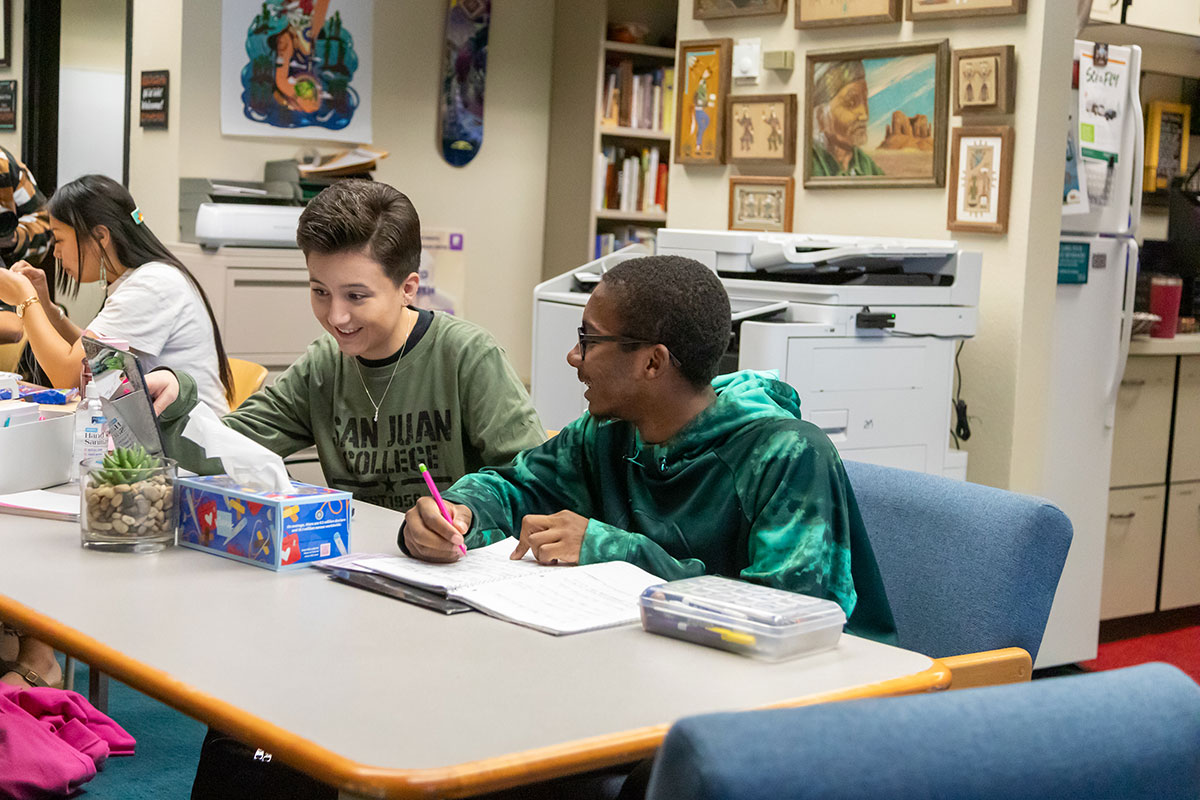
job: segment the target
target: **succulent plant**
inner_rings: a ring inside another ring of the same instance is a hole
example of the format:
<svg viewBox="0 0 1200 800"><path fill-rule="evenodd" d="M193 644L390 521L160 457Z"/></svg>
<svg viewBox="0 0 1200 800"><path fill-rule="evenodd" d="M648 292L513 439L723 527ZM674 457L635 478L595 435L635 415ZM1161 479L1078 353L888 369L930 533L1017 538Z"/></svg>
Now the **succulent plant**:
<svg viewBox="0 0 1200 800"><path fill-rule="evenodd" d="M95 485L111 485L132 484L149 478L161 465L160 459L148 453L141 445L130 448L118 447L105 456L99 468L91 473Z"/></svg>

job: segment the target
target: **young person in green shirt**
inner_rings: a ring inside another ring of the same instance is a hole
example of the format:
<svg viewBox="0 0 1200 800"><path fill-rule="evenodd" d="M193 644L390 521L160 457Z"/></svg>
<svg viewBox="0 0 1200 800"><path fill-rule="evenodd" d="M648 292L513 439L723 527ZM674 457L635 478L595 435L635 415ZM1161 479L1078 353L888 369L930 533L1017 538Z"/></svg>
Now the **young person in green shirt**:
<svg viewBox="0 0 1200 800"><path fill-rule="evenodd" d="M873 553L845 471L833 445L819 428L801 420L799 398L791 386L760 373L741 372L715 377L730 337L730 304L717 275L694 260L669 255L628 260L607 271L586 305L578 341L566 358L587 388L588 411L541 447L523 452L512 463L467 475L443 493L455 523L445 521L432 500L423 496L407 513L399 544L409 554L429 561L452 561L464 556L456 544L474 547L517 536L514 559L530 551L543 563L576 564L625 559L666 580L715 573L836 601L845 609L851 633L894 642L895 628Z"/></svg>
<svg viewBox="0 0 1200 800"><path fill-rule="evenodd" d="M406 196L389 185L365 180L335 182L310 201L299 219L297 241L307 258L313 314L327 331L282 376L223 418L223 423L283 457L315 444L326 481L332 487L349 491L359 500L394 509L407 509L425 492L417 464L425 463L436 481L445 485L487 465L504 465L518 452L542 443L546 436L523 386L499 345L486 330L463 319L412 307L419 283L420 231L418 215ZM185 372L154 371L146 378L162 424L167 452L188 468L204 474L223 471L217 459L206 459L198 446L180 436L188 413L196 404L195 384Z"/></svg>

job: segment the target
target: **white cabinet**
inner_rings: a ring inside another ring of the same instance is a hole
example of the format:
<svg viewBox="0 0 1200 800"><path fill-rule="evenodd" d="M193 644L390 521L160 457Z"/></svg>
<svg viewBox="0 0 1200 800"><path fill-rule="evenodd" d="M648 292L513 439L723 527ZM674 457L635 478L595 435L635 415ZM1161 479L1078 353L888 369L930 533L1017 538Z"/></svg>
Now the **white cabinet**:
<svg viewBox="0 0 1200 800"><path fill-rule="evenodd" d="M1163 357L1137 357L1129 359L1118 391L1110 483L1111 487L1139 486L1164 483L1167 479L1166 466L1174 388L1175 359Z"/></svg>
<svg viewBox="0 0 1200 800"><path fill-rule="evenodd" d="M1180 356L1170 482L1200 481L1200 355Z"/></svg>
<svg viewBox="0 0 1200 800"><path fill-rule="evenodd" d="M1200 11L1195 0L1137 0L1128 5L1125 18L1125 24L1194 36L1200 36ZM1094 4L1104 5L1111 0L1097 0Z"/></svg>
<svg viewBox="0 0 1200 800"><path fill-rule="evenodd" d="M1163 553L1162 586L1159 610L1168 610L1200 604L1200 482L1172 484L1169 495L1168 516Z"/></svg>
<svg viewBox="0 0 1200 800"><path fill-rule="evenodd" d="M1121 15L1123 3L1122 0L1093 0L1089 18L1092 23L1104 23L1119 24L1121 21Z"/></svg>
<svg viewBox="0 0 1200 800"><path fill-rule="evenodd" d="M1109 497L1109 510L1102 589L1101 620L1155 612L1165 492L1162 486L1153 487L1111 490Z"/></svg>

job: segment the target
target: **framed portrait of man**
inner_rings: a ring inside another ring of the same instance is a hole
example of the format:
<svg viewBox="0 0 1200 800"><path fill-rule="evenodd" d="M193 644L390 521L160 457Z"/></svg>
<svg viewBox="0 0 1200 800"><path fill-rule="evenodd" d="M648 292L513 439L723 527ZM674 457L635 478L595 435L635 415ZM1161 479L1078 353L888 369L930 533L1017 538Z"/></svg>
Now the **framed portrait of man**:
<svg viewBox="0 0 1200 800"><path fill-rule="evenodd" d="M725 96L728 92L731 78L732 38L681 41L676 79L677 99L675 141L675 163L717 165L724 164Z"/></svg>
<svg viewBox="0 0 1200 800"><path fill-rule="evenodd" d="M804 187L941 187L945 185L949 72L949 46L946 40L848 50L810 51L806 56L803 173Z"/></svg>

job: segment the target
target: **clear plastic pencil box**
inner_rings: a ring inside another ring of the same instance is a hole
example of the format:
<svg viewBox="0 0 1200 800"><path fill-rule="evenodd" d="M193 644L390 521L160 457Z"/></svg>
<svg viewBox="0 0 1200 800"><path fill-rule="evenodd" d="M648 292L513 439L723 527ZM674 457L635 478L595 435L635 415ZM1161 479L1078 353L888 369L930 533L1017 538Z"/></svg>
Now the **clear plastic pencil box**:
<svg viewBox="0 0 1200 800"><path fill-rule="evenodd" d="M770 661L779 661L832 648L837 644L846 620L843 610L836 602L717 576L701 576L651 586L644 590L639 599L644 630Z"/></svg>

